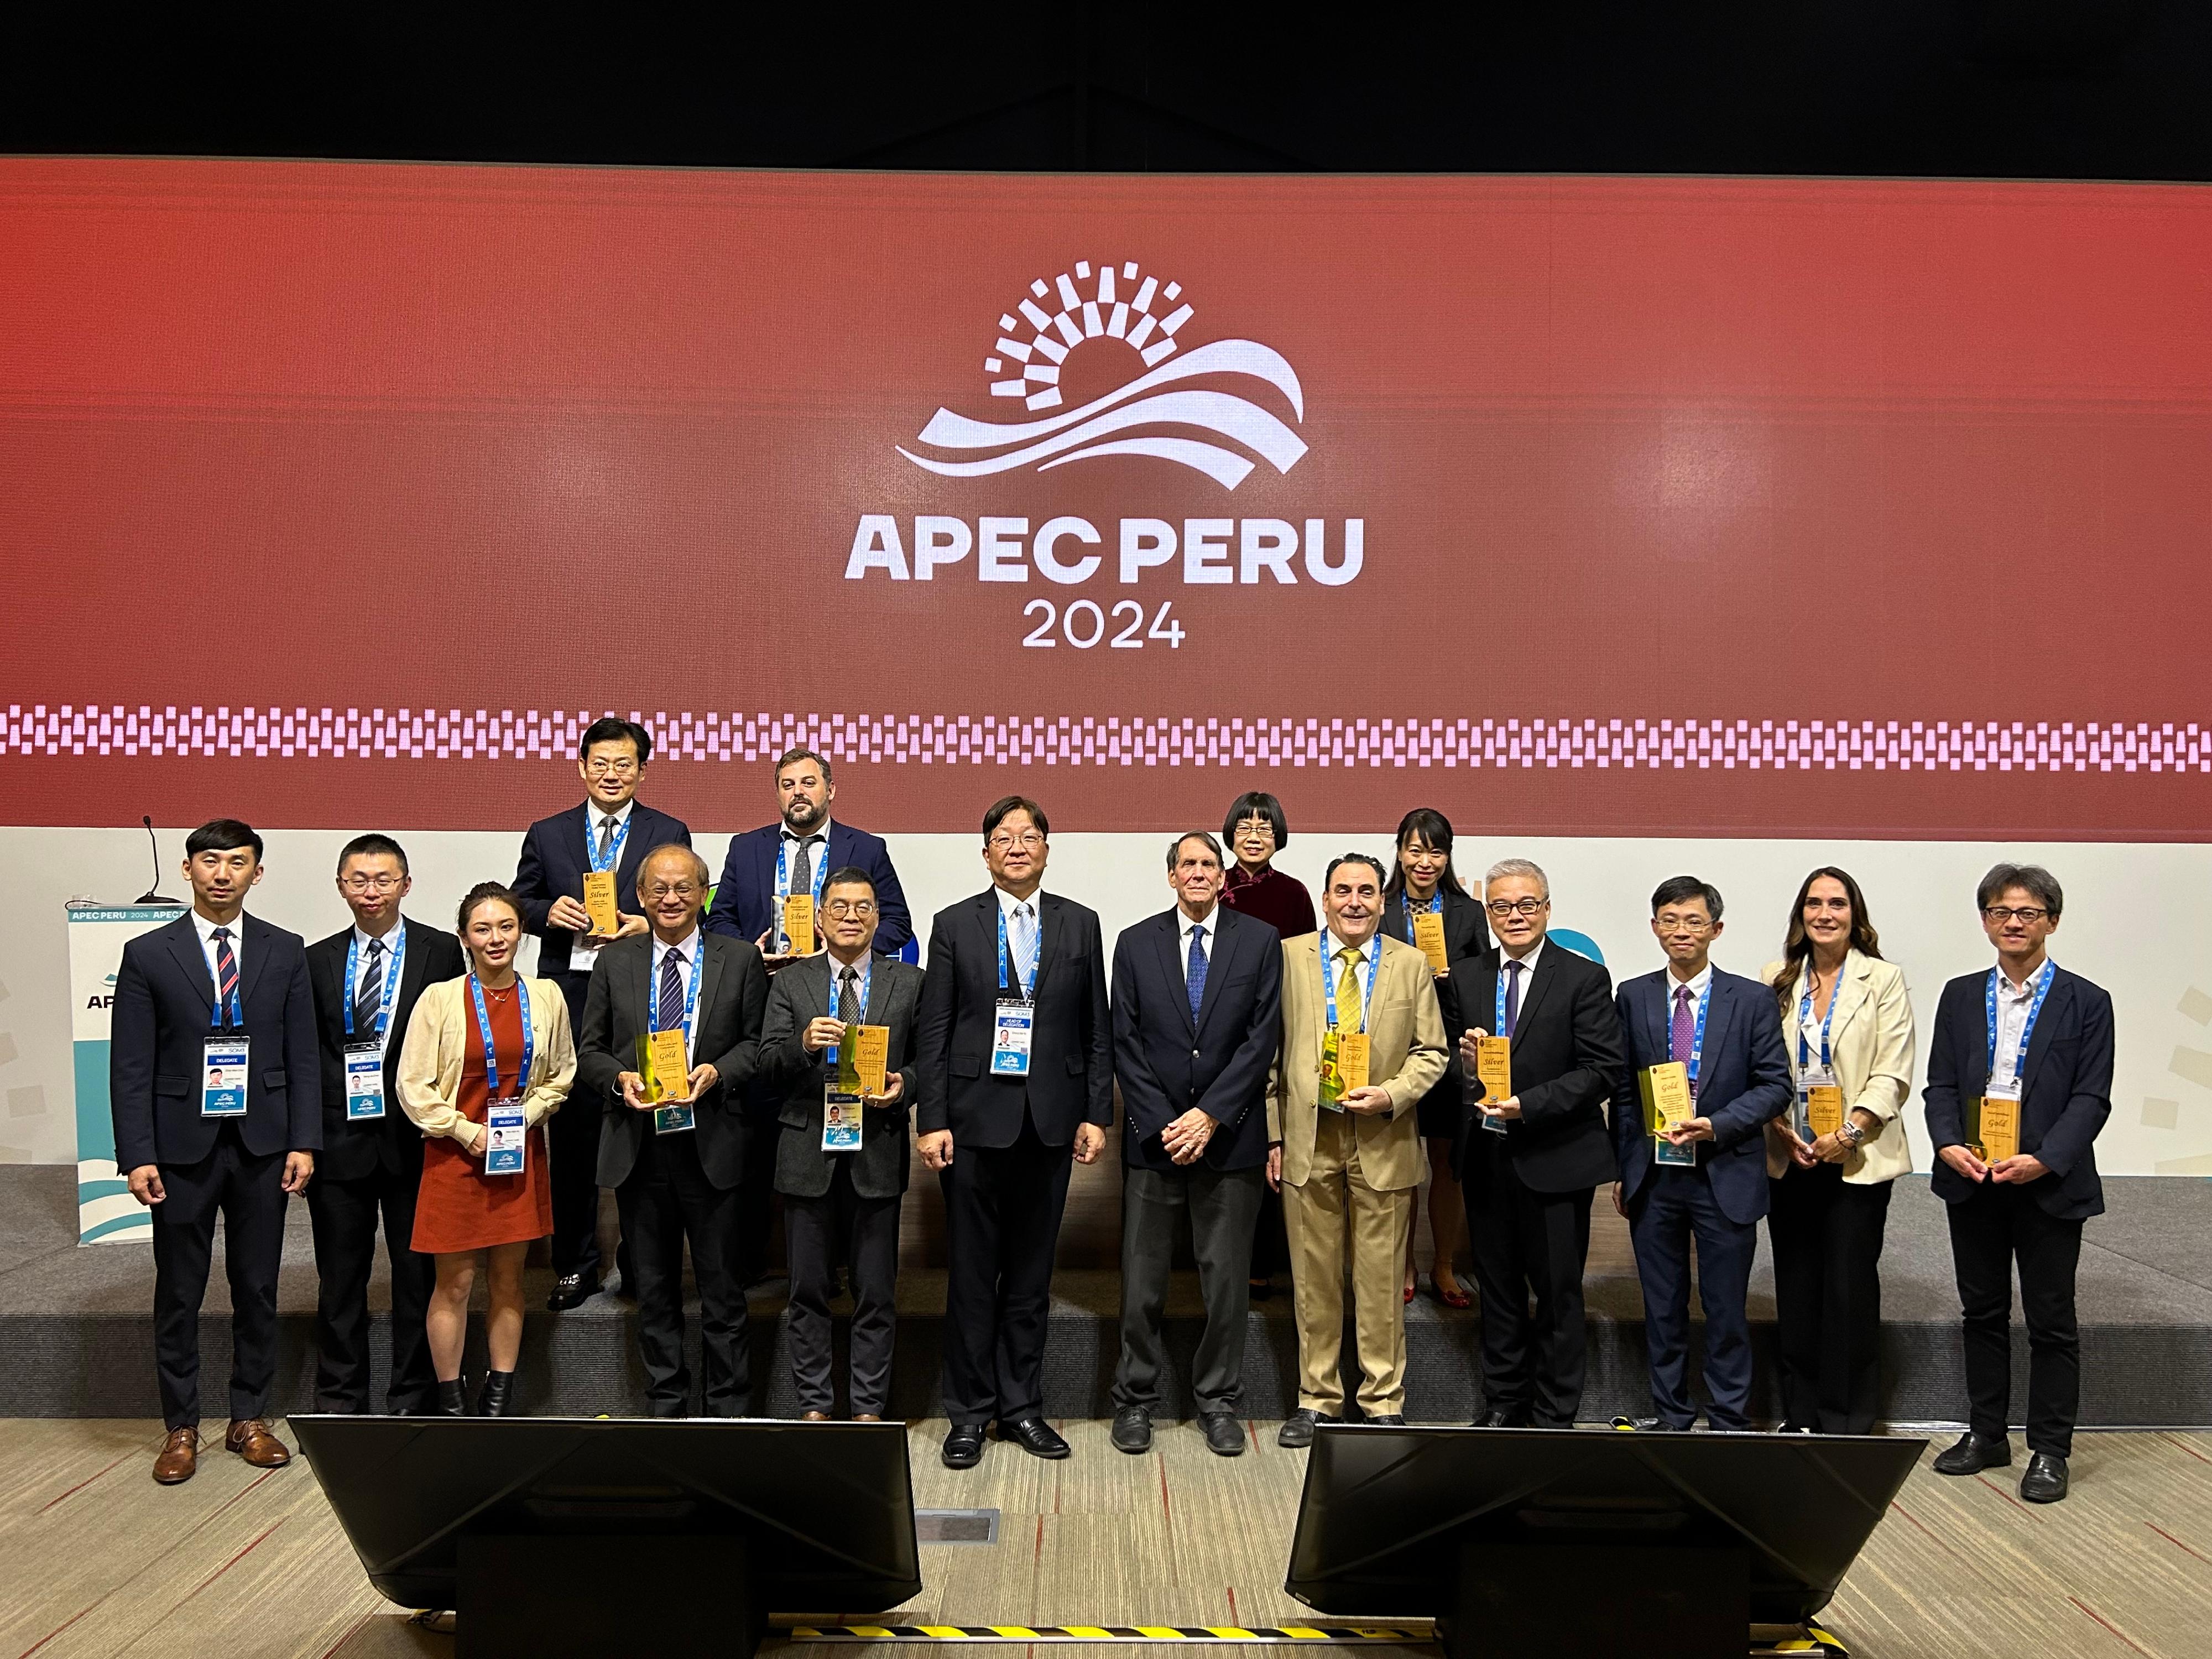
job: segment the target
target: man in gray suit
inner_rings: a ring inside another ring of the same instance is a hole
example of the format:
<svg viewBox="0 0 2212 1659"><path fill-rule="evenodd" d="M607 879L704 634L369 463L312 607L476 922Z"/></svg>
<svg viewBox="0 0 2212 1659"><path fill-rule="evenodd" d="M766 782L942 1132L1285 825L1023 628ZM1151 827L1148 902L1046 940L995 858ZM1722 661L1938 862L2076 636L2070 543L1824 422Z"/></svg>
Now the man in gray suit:
<svg viewBox="0 0 2212 1659"><path fill-rule="evenodd" d="M750 943L699 928L711 872L687 845L655 847L638 869L637 894L649 931L604 947L588 992L569 1110L604 1109L607 1118L599 1146L598 1184L620 1189L631 1206L640 1349L653 1417L686 1416L692 1397L684 1352L682 1270L687 1236L700 1294L704 1406L708 1416L745 1415L750 1391L747 1315L737 1262L738 1191L748 1148L742 1103L756 1073L768 980L759 951ZM659 1078L664 1101L649 1100L638 1054L640 1038L683 1030L689 1075Z"/></svg>
<svg viewBox="0 0 2212 1659"><path fill-rule="evenodd" d="M831 872L823 884L821 923L825 951L787 965L774 977L763 1038L763 1073L783 1095L774 1186L784 1196L790 1291L788 1331L797 1393L806 1420L825 1420L834 1406L830 1303L841 1245L852 1270L850 1408L854 1421L880 1421L888 1406L895 1331L895 1293L901 1200L908 1182L908 1111L916 1088L913 1052L915 1012L925 976L920 968L872 951L880 913L876 891L866 871L851 866ZM888 1028L883 1091L873 1095L839 1069L862 1025Z"/></svg>

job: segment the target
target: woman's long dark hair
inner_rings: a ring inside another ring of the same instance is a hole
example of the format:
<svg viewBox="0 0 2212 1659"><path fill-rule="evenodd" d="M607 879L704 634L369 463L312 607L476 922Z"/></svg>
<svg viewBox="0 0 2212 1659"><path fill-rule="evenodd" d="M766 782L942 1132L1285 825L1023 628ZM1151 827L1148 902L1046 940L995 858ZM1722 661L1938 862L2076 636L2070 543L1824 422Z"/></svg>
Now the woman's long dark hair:
<svg viewBox="0 0 2212 1659"><path fill-rule="evenodd" d="M1792 1005L1797 982L1814 949L1803 922L1803 908L1814 882L1824 877L1837 881L1844 889L1852 912L1849 947L1870 958L1881 959L1877 933L1870 921L1863 892L1853 877L1837 866L1821 866L1812 871L1802 884L1791 909L1784 951L1784 971L1777 976L1773 988L1784 1030L1790 1029L1794 1018Z"/></svg>
<svg viewBox="0 0 2212 1659"><path fill-rule="evenodd" d="M1397 829L1395 848L1401 852L1415 835L1446 856L1446 866L1439 878L1439 890L1457 885L1458 880L1450 856L1455 835L1450 823L1441 812L1428 808L1416 808L1406 814ZM1393 898L1402 900L1406 884L1402 862L1394 860L1392 870L1382 893L1386 902Z"/></svg>

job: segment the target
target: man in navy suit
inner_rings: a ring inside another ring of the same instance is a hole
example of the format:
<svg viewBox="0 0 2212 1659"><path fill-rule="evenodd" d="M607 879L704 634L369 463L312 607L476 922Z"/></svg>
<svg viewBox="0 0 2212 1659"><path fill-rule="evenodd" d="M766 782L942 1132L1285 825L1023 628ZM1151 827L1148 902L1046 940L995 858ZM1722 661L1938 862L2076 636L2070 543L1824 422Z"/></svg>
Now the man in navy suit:
<svg viewBox="0 0 2212 1659"><path fill-rule="evenodd" d="M190 913L125 945L112 1006L110 1089L117 1159L134 1197L152 1208L156 1369L167 1437L153 1469L157 1481L175 1485L196 1473L200 1414L198 1324L218 1212L223 1218L234 1340L226 1449L263 1469L287 1464L290 1454L266 1425L276 1358L277 1288L287 1198L307 1187L323 1139L321 1081L313 1000L302 939L241 912L248 891L262 878L262 839L245 823L218 818L188 837L185 870L195 895Z"/></svg>
<svg viewBox="0 0 2212 1659"><path fill-rule="evenodd" d="M1634 1419L1634 1426L1680 1431L1692 1428L1696 1415L1686 1375L1691 1238L1695 1236L1700 1298L1705 1321L1705 1376L1714 1430L1747 1431L1753 1368L1746 1302L1759 1220L1767 1206L1764 1126L1791 1103L1791 1077L1773 994L1757 981L1717 970L1710 963L1710 946L1723 931L1721 896L1711 884L1686 875L1665 880L1654 892L1652 929L1668 959L1665 969L1624 981L1615 1000L1627 1061L1613 1092L1613 1127L1620 1176L1613 1189L1615 1207L1628 1218L1643 1290L1654 1417ZM1644 1069L1673 1061L1686 1066L1695 1115L1655 1136L1647 1127L1637 1079Z"/></svg>
<svg viewBox="0 0 2212 1659"><path fill-rule="evenodd" d="M1981 881L1977 897L1985 933L1998 954L1995 968L1949 981L1938 1004L1924 1096L1927 1122L1937 1156L1930 1188L1946 1203L1963 1314L1970 1431L1934 1463L1938 1473L1961 1476L2008 1464L2011 1280L2016 1259L2031 1351L2025 1437L2031 1456L2018 1490L2027 1502L2063 1499L2080 1381L2075 1280L2084 1221L2105 1209L2093 1144L2109 1116L2115 1042L2112 1000L2106 991L2050 960L2045 942L2060 922L2063 891L2047 869L1998 864ZM2004 1157L1985 1142L1978 1102L2014 1102L2018 1148Z"/></svg>
<svg viewBox="0 0 2212 1659"><path fill-rule="evenodd" d="M1206 1446L1219 1455L1240 1455L1247 1442L1238 1419L1254 1231L1265 1187L1267 1137L1265 1094L1281 1024L1282 949L1274 927L1219 904L1225 876L1222 848L1210 833L1193 831L1168 847L1168 876L1176 907L1128 927L1117 939L1111 982L1115 1064L1126 1114L1121 1354L1114 1385L1113 1444L1127 1454L1151 1449L1152 1415L1162 1401L1160 1325L1181 1214L1188 1214L1206 1313L1191 1381Z"/></svg>
<svg viewBox="0 0 2212 1659"><path fill-rule="evenodd" d="M389 836L371 833L349 842L339 855L336 886L354 915L353 925L307 948L307 961L319 1028L325 1147L308 1194L319 1278L316 1409L322 1412L366 1413L370 1407L369 1285L380 1208L391 1271L391 1366L385 1400L391 1415L428 1414L437 1392L424 1322L434 1278L434 1258L412 1250L411 1239L423 1159L422 1138L400 1107L396 1092L398 1062L414 1006L424 987L460 977L467 966L456 934L404 920L400 907L412 884L404 850Z"/></svg>
<svg viewBox="0 0 2212 1659"><path fill-rule="evenodd" d="M897 957L913 938L910 914L884 840L830 817L836 791L828 758L809 750L794 748L779 758L774 772L779 821L732 837L705 927L756 945L771 976L793 959L783 927L782 901L793 892L811 893L816 901L817 949L822 932L820 912L823 884L831 871L857 867L866 872L875 891L878 921L873 951ZM776 1158L771 1153L747 1162L738 1212L740 1269L750 1284L764 1274L772 1227ZM746 1114L755 1140L770 1150L779 1144L784 1093L763 1075L747 1094Z"/></svg>
<svg viewBox="0 0 2212 1659"><path fill-rule="evenodd" d="M917 1021L917 1151L944 1188L948 1261L943 1395L951 1425L940 1455L951 1468L980 1462L988 1422L1036 1457L1066 1458L1069 1446L1042 1417L1042 1366L1054 1256L1073 1162L1095 1163L1113 1120L1113 1046L1101 927L1095 911L1039 889L1049 850L1044 811L1025 798L1006 797L984 814L982 852L993 886L934 917Z"/></svg>
<svg viewBox="0 0 2212 1659"><path fill-rule="evenodd" d="M594 937L583 901L585 872L612 870L617 902L635 895L638 873L647 854L663 844L691 845L687 825L635 799L653 750L650 733L635 722L607 716L589 725L580 739L578 769L587 794L584 804L532 824L526 836L512 889L522 905L525 930L541 938L538 973L561 985L574 1031L581 1031L586 998L599 952L614 939L641 936L649 929L647 917L622 909L615 934ZM597 1170L603 1114L594 1109L554 1113L547 1126L552 1182L554 1285L547 1307L556 1311L577 1306L601 1288ZM632 1279L626 1241L617 1260L627 1290Z"/></svg>

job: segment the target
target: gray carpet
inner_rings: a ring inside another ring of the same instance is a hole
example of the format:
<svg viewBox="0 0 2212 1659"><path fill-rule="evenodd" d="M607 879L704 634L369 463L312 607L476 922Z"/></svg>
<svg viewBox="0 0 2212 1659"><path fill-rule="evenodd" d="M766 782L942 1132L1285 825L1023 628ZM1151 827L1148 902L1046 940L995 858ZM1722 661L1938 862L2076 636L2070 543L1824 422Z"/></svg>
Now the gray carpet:
<svg viewBox="0 0 2212 1659"><path fill-rule="evenodd" d="M76 1246L73 1168L0 1165L0 1415L142 1416L155 1413L149 1318L153 1264L143 1245ZM2108 1179L2108 1214L2089 1224L2079 1273L2086 1426L2212 1425L2212 1182L2191 1178ZM1887 1418L1899 1422L1954 1421L1965 1412L1955 1299L1943 1214L1923 1178L1903 1181L1893 1203L1882 1266ZM561 1316L542 1311L547 1274L534 1272L521 1372L526 1403L535 1412L629 1413L643 1408L631 1304L605 1294ZM1056 1275L1046 1381L1047 1411L1056 1418L1106 1416L1116 1345L1117 1274L1066 1269ZM1640 1294L1620 1251L1597 1250L1587 1286L1592 1340L1585 1418L1646 1409ZM1424 1295L1408 1307L1408 1415L1422 1420L1465 1420L1479 1398L1476 1314L1447 1310ZM936 1413L944 1275L915 1270L902 1275L894 1410L914 1418ZM293 1206L279 1298L283 1322L277 1395L286 1410L312 1405L314 1270L305 1205ZM1286 1284L1250 1314L1244 1411L1255 1418L1279 1415L1295 1401L1295 1341ZM766 1415L795 1409L781 1339L781 1286L772 1281L752 1298L754 1403ZM1179 1274L1167 1311L1175 1410L1188 1409L1184 1373L1197 1338L1199 1310L1194 1275ZM201 1328L204 1375L211 1401L228 1373L228 1306L219 1245ZM1751 1295L1762 1408L1771 1401L1771 1284L1763 1243ZM2016 1395L2025 1395L2026 1333L2015 1324ZM371 1306L389 1305L380 1271Z"/></svg>

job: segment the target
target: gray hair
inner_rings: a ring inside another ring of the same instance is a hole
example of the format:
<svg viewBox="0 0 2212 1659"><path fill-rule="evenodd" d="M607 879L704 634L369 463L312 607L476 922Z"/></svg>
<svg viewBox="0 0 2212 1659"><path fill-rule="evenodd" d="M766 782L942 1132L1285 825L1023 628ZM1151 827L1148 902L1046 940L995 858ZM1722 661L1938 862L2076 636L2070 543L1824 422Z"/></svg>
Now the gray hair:
<svg viewBox="0 0 2212 1659"><path fill-rule="evenodd" d="M1498 861L1489 867L1485 875L1485 890L1490 883L1506 877L1519 877L1534 880L1541 889L1543 897L1549 898L1549 882L1545 872L1531 860L1517 858L1509 858Z"/></svg>
<svg viewBox="0 0 2212 1659"><path fill-rule="evenodd" d="M1166 868L1171 875L1178 865L1181 847L1190 839L1200 839L1213 854L1218 865L1226 867L1226 860L1222 846L1212 834L1202 830L1185 832L1169 844L1166 853Z"/></svg>
<svg viewBox="0 0 2212 1659"><path fill-rule="evenodd" d="M713 872L705 860L693 848L684 844L671 842L654 847L647 853L639 866L637 881L639 891L643 892L647 872L656 860L667 856L681 855L688 858L693 866L697 881L702 889L713 885Z"/></svg>

